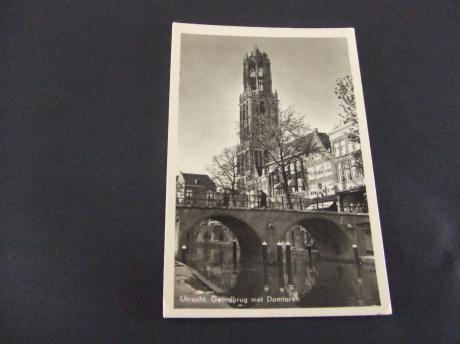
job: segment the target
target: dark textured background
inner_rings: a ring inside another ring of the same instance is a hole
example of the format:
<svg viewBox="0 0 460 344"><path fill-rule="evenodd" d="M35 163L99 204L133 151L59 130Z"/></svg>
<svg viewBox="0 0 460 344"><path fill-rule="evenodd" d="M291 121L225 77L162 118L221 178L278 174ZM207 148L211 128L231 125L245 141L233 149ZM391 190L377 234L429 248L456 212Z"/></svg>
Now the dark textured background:
<svg viewBox="0 0 460 344"><path fill-rule="evenodd" d="M280 2L220 1L195 2L175 1L159 3L152 1L58 1L3 2L0 11L0 128L1 156L0 327L3 343L141 343L290 342L445 343L458 341L459 271L459 96L459 2L414 2L284 1ZM161 320L165 181L171 21L217 24L292 27L355 27L363 81L394 315L385 317L343 318L196 320Z"/></svg>

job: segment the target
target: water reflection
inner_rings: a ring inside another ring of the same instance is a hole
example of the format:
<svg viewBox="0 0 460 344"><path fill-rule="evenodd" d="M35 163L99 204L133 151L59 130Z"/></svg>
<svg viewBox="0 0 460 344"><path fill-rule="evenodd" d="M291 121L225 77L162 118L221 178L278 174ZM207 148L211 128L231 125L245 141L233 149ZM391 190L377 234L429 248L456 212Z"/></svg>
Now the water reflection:
<svg viewBox="0 0 460 344"><path fill-rule="evenodd" d="M291 254L291 267L287 268L286 251L282 256L281 260L269 265L265 265L261 263L241 262L232 245L209 246L205 244L192 244L187 251L186 258L187 264L199 272L214 284L225 291L225 295L237 298L246 298L247 302L229 304L233 307L328 307L376 305L380 304L374 267L366 264L360 265L321 261L309 258L305 253L300 254L293 250Z"/></svg>

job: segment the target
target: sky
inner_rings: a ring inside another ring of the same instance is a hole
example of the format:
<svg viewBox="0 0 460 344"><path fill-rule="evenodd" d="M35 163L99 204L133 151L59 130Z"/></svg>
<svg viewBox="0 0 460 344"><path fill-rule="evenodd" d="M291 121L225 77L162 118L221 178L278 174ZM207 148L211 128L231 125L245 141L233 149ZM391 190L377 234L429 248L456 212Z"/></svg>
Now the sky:
<svg viewBox="0 0 460 344"><path fill-rule="evenodd" d="M267 53L271 61L272 81L273 91L277 90L281 109L292 105L299 114L304 115L307 123L321 132L328 133L339 120L338 115L341 111L334 90L336 79L351 74L347 48L346 38L279 38L216 36L183 34L181 44L179 98L177 172L196 173L206 173L206 166L210 166L213 156L221 153L224 148L238 143L239 97L243 90L243 57L257 46L260 50Z"/></svg>

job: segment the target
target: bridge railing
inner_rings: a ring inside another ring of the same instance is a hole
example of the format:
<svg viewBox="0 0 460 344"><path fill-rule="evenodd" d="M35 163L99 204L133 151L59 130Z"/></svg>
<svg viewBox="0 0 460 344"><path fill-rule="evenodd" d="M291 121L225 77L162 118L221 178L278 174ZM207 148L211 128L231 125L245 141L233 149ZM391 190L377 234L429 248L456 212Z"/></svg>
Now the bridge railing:
<svg viewBox="0 0 460 344"><path fill-rule="evenodd" d="M331 211L353 213L368 213L368 208L367 203L347 201L342 201L338 202L335 196L328 196L323 198L311 199L295 196L291 196L289 201L286 195L275 196L249 195L234 195L223 193L208 194L206 197L180 196L176 196L176 204L181 205L215 207L244 208L259 208L286 209L320 211Z"/></svg>

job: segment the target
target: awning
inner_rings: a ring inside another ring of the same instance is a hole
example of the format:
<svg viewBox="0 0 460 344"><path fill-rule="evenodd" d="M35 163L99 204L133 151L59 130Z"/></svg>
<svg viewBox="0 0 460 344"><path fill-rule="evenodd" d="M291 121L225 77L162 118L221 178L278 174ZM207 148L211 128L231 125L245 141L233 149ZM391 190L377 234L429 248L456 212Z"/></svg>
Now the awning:
<svg viewBox="0 0 460 344"><path fill-rule="evenodd" d="M366 187L363 185L361 185L354 188L352 188L342 191L337 191L337 193L336 194L341 196L353 194L359 193L363 193L366 191Z"/></svg>

